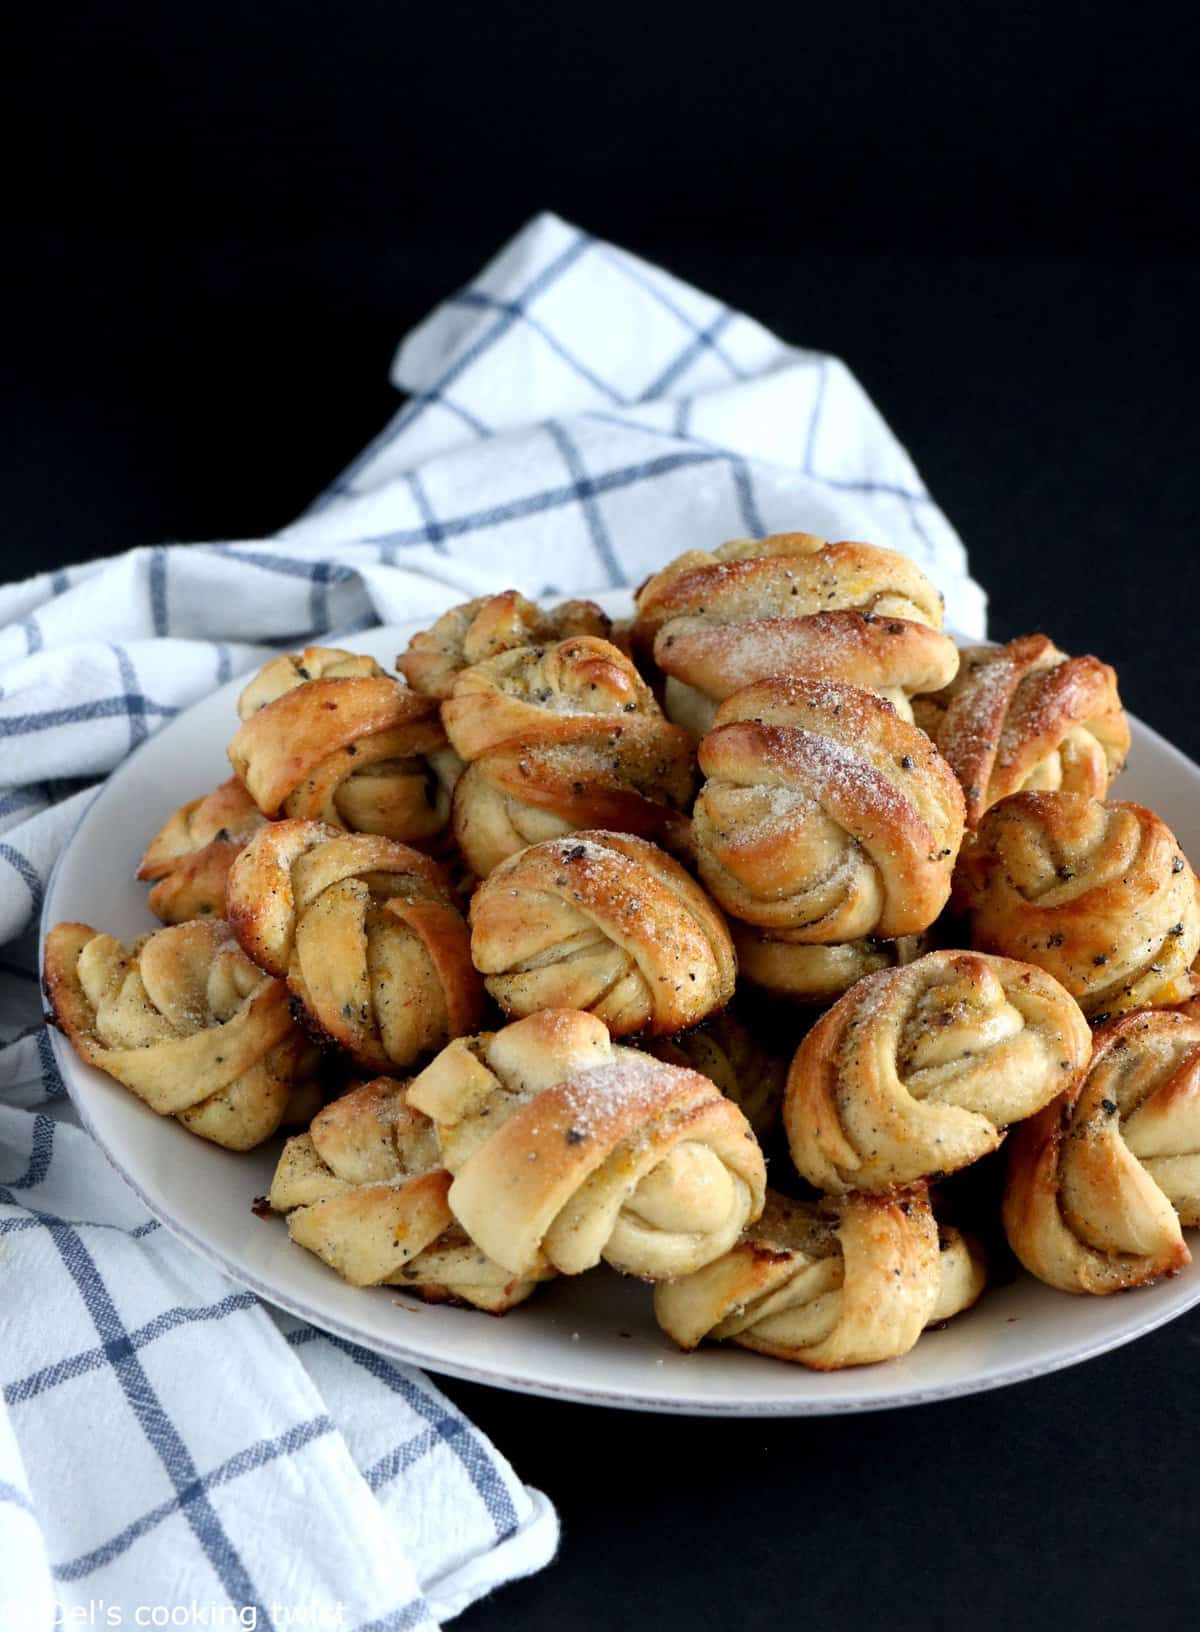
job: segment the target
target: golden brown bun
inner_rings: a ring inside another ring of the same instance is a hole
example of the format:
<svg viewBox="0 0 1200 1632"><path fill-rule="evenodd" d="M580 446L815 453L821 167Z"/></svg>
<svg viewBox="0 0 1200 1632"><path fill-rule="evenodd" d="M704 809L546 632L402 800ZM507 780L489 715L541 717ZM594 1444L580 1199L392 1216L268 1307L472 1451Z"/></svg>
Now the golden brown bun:
<svg viewBox="0 0 1200 1632"><path fill-rule="evenodd" d="M1034 1114L1077 1078L1090 1058L1091 1031L1076 1003L1056 981L1035 966L970 952L933 952L904 967L871 975L854 986L821 1018L800 1045L789 1072L783 1115L793 1158L802 1176L823 1191L882 1190L968 1165L999 1146L1007 1126Z"/></svg>
<svg viewBox="0 0 1200 1632"><path fill-rule="evenodd" d="M580 719L617 724L630 717L662 718L656 701L628 658L607 640L586 636L574 636L545 647L528 646L509 650L465 670L457 677L450 697L441 706L442 719L452 745L464 761L470 761L491 749L508 742L570 740Z"/></svg>
<svg viewBox="0 0 1200 1632"><path fill-rule="evenodd" d="M573 635L608 636L611 622L599 607L589 601L568 601L546 612L514 590L477 599L450 609L429 629L411 637L407 652L397 657L396 668L417 692L443 700L451 695L456 677L464 670L512 648L541 645Z"/></svg>
<svg viewBox="0 0 1200 1632"><path fill-rule="evenodd" d="M227 900L230 923L242 948L259 966L280 977L303 1006L312 1029L342 1046L360 1066L375 1072L394 1072L478 1025L483 992L470 960L468 931L440 867L416 850L380 836L347 834L316 822L280 821L263 828L237 858L230 873Z"/></svg>
<svg viewBox="0 0 1200 1632"><path fill-rule="evenodd" d="M942 596L912 560L891 550L856 542L831 543L808 533L788 533L757 540L735 540L712 551L688 550L646 581L637 592L634 642L642 645L675 618L702 617L715 624L734 624L757 618L799 619L820 612L848 609L923 623L940 630L943 618Z"/></svg>
<svg viewBox="0 0 1200 1632"><path fill-rule="evenodd" d="M1067 1292L1101 1294L1144 1284L1191 1262L1179 1226L1200 1226L1200 1013L1191 1005L1180 1011L1148 1010L1111 1021L1096 1030L1094 1055L1086 1076L1018 1131L1011 1141L1004 1209L1005 1230L1013 1250L1031 1274Z"/></svg>
<svg viewBox="0 0 1200 1632"><path fill-rule="evenodd" d="M695 751L688 733L662 719L633 715L619 723L582 717L569 722L570 734L560 730L552 741L517 741L494 748L468 766L456 785L452 813L453 832L466 862L478 877L484 877L503 861L527 846L583 828L604 828L649 838L680 854L690 847L690 806L696 783Z"/></svg>
<svg viewBox="0 0 1200 1632"><path fill-rule="evenodd" d="M1137 804L1099 801L1085 795L1056 792L1016 794L991 807L961 852L954 880L955 904L970 914L972 943L978 948L1039 964L1063 984L1090 1017L1103 1018L1137 1008L1179 1002L1197 989L1192 967L1200 950L1200 887L1173 834L1153 812Z"/></svg>
<svg viewBox="0 0 1200 1632"><path fill-rule="evenodd" d="M909 1352L927 1325L944 1321L976 1301L986 1281L986 1267L979 1247L954 1229L938 1230L924 1184L885 1197L858 1195L820 1202L796 1202L769 1191L763 1216L726 1255L691 1275L656 1287L655 1312L660 1326L682 1347L692 1349L707 1337L824 1371L886 1360Z"/></svg>
<svg viewBox="0 0 1200 1632"><path fill-rule="evenodd" d="M238 705L243 724L229 745L229 761L264 815L322 821L348 830L426 844L435 840L448 823L451 795L460 764L448 746L435 701L408 689L369 658L335 649L315 647L273 660L245 687Z"/></svg>
<svg viewBox="0 0 1200 1632"><path fill-rule="evenodd" d="M473 871L481 877L525 846L578 829L601 826L662 839L683 850L691 837L687 813L695 786L694 749L686 732L668 723L629 659L611 643L591 636L573 636L546 646L518 646L460 672L441 713L454 747L470 764L456 791L452 817L456 840Z"/></svg>
<svg viewBox="0 0 1200 1632"><path fill-rule="evenodd" d="M928 732L957 775L965 791L968 826L976 826L985 811L1006 796L1025 790L1066 791L1102 798L1129 751L1130 736L1113 669L1093 656L1068 658L1045 635L1029 635L999 647L964 648L957 677L942 691L914 704L916 721Z"/></svg>
<svg viewBox="0 0 1200 1632"><path fill-rule="evenodd" d="M729 1007L692 1030L647 1045L647 1052L671 1064L697 1071L714 1082L721 1092L744 1112L756 1136L762 1138L778 1123L788 1062L762 1043L754 1030Z"/></svg>
<svg viewBox="0 0 1200 1632"><path fill-rule="evenodd" d="M734 916L771 931L790 930L798 941L828 945L874 935L889 939L927 929L944 907L963 828L962 795L953 774L921 730L899 717L889 703L859 688L828 682L777 677L745 688L721 704L714 729L699 745L700 766L706 777L693 812L693 839L700 876L717 901Z"/></svg>
<svg viewBox="0 0 1200 1632"><path fill-rule="evenodd" d="M786 929L773 934L731 918L730 927L737 958L739 977L774 995L809 1004L827 1004L837 999L859 980L876 971L907 964L932 949L929 935L916 935L887 940L871 937L828 945L813 945Z"/></svg>
<svg viewBox="0 0 1200 1632"><path fill-rule="evenodd" d="M449 1045L411 1084L408 1102L434 1119L446 1167L456 1176L448 1197L455 1216L479 1247L516 1275L533 1274L548 1264L567 1274L579 1274L603 1259L624 1272L654 1281L690 1272L723 1253L761 1212L765 1190L764 1160L745 1117L708 1079L614 1044L602 1023L587 1013L545 1010L506 1027Z"/></svg>
<svg viewBox="0 0 1200 1632"><path fill-rule="evenodd" d="M801 616L752 617L735 623L720 621L719 612L673 619L658 631L654 644L654 661L667 678L663 702L668 715L700 737L710 728L718 703L749 684L781 674L853 684L885 696L903 717L912 720L911 696L942 689L951 682L958 668L958 651L950 637L922 622L848 610L820 610Z"/></svg>
<svg viewBox="0 0 1200 1632"><path fill-rule="evenodd" d="M222 919L204 919L160 929L125 947L114 938L79 923L59 923L45 936L44 985L54 1021L83 1059L127 1086L158 1114L177 1117L191 1132L232 1150L249 1150L271 1136L285 1119L293 1094L307 1092L314 1059L304 1036L291 1019L286 989L243 956Z"/></svg>
<svg viewBox="0 0 1200 1632"><path fill-rule="evenodd" d="M719 911L679 864L646 840L593 829L532 846L497 867L477 890L470 908L472 958L488 989L507 1014L525 1015L544 1008L583 1008L599 1016L617 1036L642 1031L658 1036L673 1034L724 1007L734 993L735 961L728 930Z"/></svg>
<svg viewBox="0 0 1200 1632"><path fill-rule="evenodd" d="M529 1297L535 1280L515 1278L480 1252L456 1223L446 1201L452 1178L441 1165L436 1135L429 1120L406 1104L404 1083L381 1077L352 1089L314 1117L310 1131L287 1141L269 1193L272 1208L287 1215L290 1238L316 1255L354 1286L396 1285L430 1301L462 1301L498 1314Z"/></svg>
<svg viewBox="0 0 1200 1632"><path fill-rule="evenodd" d="M236 776L229 778L212 792L177 809L151 841L142 858L137 875L140 879L156 881L147 898L151 911L166 924L180 923L197 917L224 916L226 883L231 863L250 837L266 820Z"/></svg>

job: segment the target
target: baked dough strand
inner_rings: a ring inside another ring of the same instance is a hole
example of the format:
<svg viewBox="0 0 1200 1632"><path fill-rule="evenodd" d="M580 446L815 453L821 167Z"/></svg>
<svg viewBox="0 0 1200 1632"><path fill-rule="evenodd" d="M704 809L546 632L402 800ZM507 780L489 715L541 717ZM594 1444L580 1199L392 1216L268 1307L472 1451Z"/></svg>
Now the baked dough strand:
<svg viewBox="0 0 1200 1632"><path fill-rule="evenodd" d="M586 830L530 847L498 866L477 890L470 909L472 957L491 994L508 1014L525 1015L539 1009L571 1007L594 1012L617 1036L645 1030L652 1035L671 1035L724 1007L733 994L736 970L732 942L720 912L679 864L647 841L619 833Z"/></svg>
<svg viewBox="0 0 1200 1632"><path fill-rule="evenodd" d="M841 943L872 935L890 939L927 929L944 907L963 830L962 796L953 774L921 730L901 719L886 701L851 685L777 677L738 691L719 707L714 728L699 744L700 766L706 778L693 812L693 842L701 878L718 902L733 916L771 931L788 930L796 940L819 944Z"/></svg>
<svg viewBox="0 0 1200 1632"><path fill-rule="evenodd" d="M482 995L479 979L471 963L468 932L441 868L416 850L380 836L346 834L323 824L296 820L272 823L260 831L237 859L230 875L227 898L229 918L240 945L259 966L285 980L315 1032L337 1043L368 1071L389 1073L404 1067L478 1025Z"/></svg>
<svg viewBox="0 0 1200 1632"><path fill-rule="evenodd" d="M289 1114L294 1100L313 1098L314 1052L291 1017L285 987L258 969L239 949L225 921L207 918L160 929L125 947L121 942L82 923L60 923L48 932L44 950L44 985L54 1020L84 1060L123 1083L159 1115L174 1116L194 1134L232 1150L249 1150L271 1136Z"/></svg>
<svg viewBox="0 0 1200 1632"><path fill-rule="evenodd" d="M1008 1125L1031 1116L1077 1079L1091 1053L1091 1030L1075 1002L1053 978L1034 966L969 952L933 952L908 965L869 976L850 989L818 1022L796 1050L785 1093L784 1121L794 1162L803 1177L823 1191L882 1190L968 1165L998 1147Z"/></svg>
<svg viewBox="0 0 1200 1632"><path fill-rule="evenodd" d="M448 1197L456 1218L484 1251L515 1274L526 1275L549 1263L564 1274L580 1274L603 1259L622 1271L654 1281L687 1273L721 1255L762 1211L766 1166L744 1114L706 1078L612 1043L606 1028L591 1014L559 1010L539 1012L494 1033L452 1043L412 1082L408 1102L434 1119L446 1167L456 1176Z"/></svg>
<svg viewBox="0 0 1200 1632"><path fill-rule="evenodd" d="M939 1231L930 1208L927 1188L922 1185L887 1196L851 1195L836 1201L802 1202L769 1191L763 1216L726 1255L691 1275L656 1287L655 1312L660 1326L682 1347L692 1349L705 1339L726 1342L822 1371L883 1361L909 1352L926 1326L946 1320L974 1302L985 1285L986 1269L979 1247L951 1227Z"/></svg>
<svg viewBox="0 0 1200 1632"><path fill-rule="evenodd" d="M1191 1262L1180 1226L1200 1226L1200 1009L1192 1003L1181 1010L1149 1010L1124 1016L1097 1028L1094 1055L1086 1076L1017 1132L1011 1143L1003 1213L1008 1242L1027 1269L1047 1283L1068 1292L1102 1294L1146 1283Z"/></svg>
<svg viewBox="0 0 1200 1632"><path fill-rule="evenodd" d="M430 1302L463 1302L500 1314L530 1296L538 1279L515 1277L481 1253L453 1218L447 1199L452 1178L442 1165L433 1125L405 1102L406 1083L380 1077L351 1090L315 1116L309 1131L289 1140L280 1158L269 1197L273 1210L286 1215L290 1239L316 1255L354 1286L399 1286Z"/></svg>
<svg viewBox="0 0 1200 1632"><path fill-rule="evenodd" d="M979 948L1039 964L1063 984L1095 1020L1138 1008L1181 1002L1197 989L1193 970L1200 948L1200 886L1174 835L1154 812L1134 803L1105 802L1080 794L1027 792L1008 797L989 809L961 852L954 879L955 904L970 915L972 943Z"/></svg>

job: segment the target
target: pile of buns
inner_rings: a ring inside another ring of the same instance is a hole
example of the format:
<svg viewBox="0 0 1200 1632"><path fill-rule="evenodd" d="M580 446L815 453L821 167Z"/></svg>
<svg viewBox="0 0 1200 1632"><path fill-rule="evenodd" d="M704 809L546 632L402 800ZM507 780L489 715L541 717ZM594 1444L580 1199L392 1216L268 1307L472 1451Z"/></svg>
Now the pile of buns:
<svg viewBox="0 0 1200 1632"><path fill-rule="evenodd" d="M941 595L910 559L885 548L791 534L684 553L643 585L624 627L586 601L543 610L513 591L455 607L412 641L391 675L370 658L321 647L273 660L242 691L228 782L178 811L148 846L141 871L162 927L129 947L84 924L59 924L46 939L45 982L54 1018L82 1056L198 1136L245 1151L289 1128L268 1200L295 1240L349 1281L504 1312L551 1279L609 1267L652 1284L657 1321L681 1347L722 1341L822 1370L894 1357L977 1299L998 1253L1063 1291L1092 1295L1144 1284L1190 1261L1182 1230L1200 1223L1200 901L1196 877L1169 829L1150 810L1106 797L1130 742L1113 670L1094 657L1068 657L1042 635L961 651L943 631Z"/></svg>

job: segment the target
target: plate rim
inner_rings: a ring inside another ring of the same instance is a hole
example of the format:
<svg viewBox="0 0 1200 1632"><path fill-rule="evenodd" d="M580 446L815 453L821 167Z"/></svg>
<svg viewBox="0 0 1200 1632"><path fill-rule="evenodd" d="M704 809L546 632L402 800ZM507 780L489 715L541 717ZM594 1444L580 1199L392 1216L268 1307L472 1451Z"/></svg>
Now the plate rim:
<svg viewBox="0 0 1200 1632"><path fill-rule="evenodd" d="M48 1023L53 1057L72 1105L82 1125L117 1174L161 1227L208 1263L267 1303L338 1337L403 1364L464 1381L533 1397L662 1415L740 1419L790 1418L853 1415L933 1404L1015 1386L1087 1363L1156 1331L1200 1304L1200 1274L1179 1300L1149 1311L1135 1328L1099 1333L1053 1356L1024 1364L1014 1361L984 1375L922 1387L900 1388L888 1394L740 1397L733 1394L725 1401L616 1390L585 1382L555 1383L448 1358L369 1332L259 1277L236 1257L180 1221L166 1205L154 1199L100 1131L89 1112L84 1085L92 1068L77 1056L64 1034ZM123 759L104 779L65 840L47 881L38 926L38 974L40 983L46 931L59 914L52 910L63 865L89 818L136 761L169 733L184 730L192 714L221 690L230 690L246 676L236 676L188 705ZM1176 767L1200 779L1200 766L1153 727L1131 714L1130 719ZM401 640L427 620L417 619L378 625L338 637L353 649L353 643L392 637ZM625 606L628 590L594 597ZM879 1365L853 1369L868 1376L880 1375ZM798 1372L789 1366L780 1381Z"/></svg>

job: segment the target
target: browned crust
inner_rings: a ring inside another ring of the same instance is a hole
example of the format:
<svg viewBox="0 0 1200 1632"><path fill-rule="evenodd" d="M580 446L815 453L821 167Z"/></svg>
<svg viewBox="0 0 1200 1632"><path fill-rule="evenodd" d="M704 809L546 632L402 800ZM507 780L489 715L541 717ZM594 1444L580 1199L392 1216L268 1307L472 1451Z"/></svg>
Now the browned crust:
<svg viewBox="0 0 1200 1632"><path fill-rule="evenodd" d="M412 734L407 753L415 757L445 747L445 737L437 721L437 702L407 689L391 677L311 679L282 694L245 721L228 746L230 762L265 816L277 817L290 793L326 759L365 737L406 728Z"/></svg>
<svg viewBox="0 0 1200 1632"><path fill-rule="evenodd" d="M936 918L948 898L953 865L962 834L962 796L955 777L922 731L899 717L889 703L855 686L777 675L736 692L718 710L714 729L701 741L698 760L707 779L693 811L693 834L701 877L722 906L737 917L765 928L804 931L813 942L838 942L869 932L888 938L922 932ZM806 888L805 855L787 822L772 821L749 832L722 816L723 788L795 789L814 799L874 865L886 888L878 920L860 930L846 928L843 907L808 923L790 898ZM794 890L781 891L778 881L794 863L798 868Z"/></svg>
<svg viewBox="0 0 1200 1632"><path fill-rule="evenodd" d="M1191 967L1200 947L1200 887L1174 835L1153 811L1131 802L1102 802L1083 795L1057 792L1022 792L1005 798L987 810L959 856L954 883L955 905L970 914L972 941L980 949L1030 961L1050 971L1092 1015L1182 999L1195 989Z"/></svg>
<svg viewBox="0 0 1200 1632"><path fill-rule="evenodd" d="M597 828L630 833L663 843L670 849L687 852L690 835L689 809L696 781L694 744L686 731L661 719L632 716L620 723L582 718L564 722L552 741L509 743L489 751L469 766L455 787L453 829L464 850L471 851L469 832L473 809L487 787L520 805L548 812L572 828Z"/></svg>
<svg viewBox="0 0 1200 1632"><path fill-rule="evenodd" d="M1143 1254L1103 1253L1078 1239L1061 1203L1066 1165L1079 1160L1102 1164L1101 1192L1114 1211L1137 1202L1124 1199L1132 1160L1122 1140L1115 1102L1104 1098L1104 1070L1112 1059L1136 1045L1148 1027L1182 1031L1200 1047L1200 1021L1186 1012L1151 1010L1123 1016L1097 1028L1092 1062L1084 1076L1015 1132L1010 1142L1002 1214L1008 1242L1026 1269L1048 1283L1070 1293L1100 1295L1148 1284L1174 1274L1191 1262L1191 1254L1179 1230L1158 1229L1156 1249ZM1193 1061L1183 1090L1191 1097L1195 1095L1196 1073ZM1162 1196L1163 1212L1170 1213L1170 1203Z"/></svg>
<svg viewBox="0 0 1200 1632"><path fill-rule="evenodd" d="M535 653L522 648L465 670L457 677L450 697L442 705L442 719L448 736L457 753L468 762L493 748L511 742L571 740L580 716L588 718L594 727L606 721L616 723L639 714L659 715L656 702L629 659L606 639L576 635Z"/></svg>
<svg viewBox="0 0 1200 1632"><path fill-rule="evenodd" d="M531 846L499 866L480 886L471 903L472 957L502 1005L513 1000L496 979L519 969L532 926L541 937L542 901L559 901L573 907L630 956L646 981L649 1009L646 1028L651 1035L670 1035L724 1006L732 996L736 967L729 931L718 909L677 862L649 843L632 835L585 829L576 835ZM569 962L563 966L563 996L551 1006L568 1006L572 970Z"/></svg>
<svg viewBox="0 0 1200 1632"><path fill-rule="evenodd" d="M925 610L929 621L941 627L941 598L914 562L896 552L868 544L849 541L829 543L811 534L786 534L724 547L713 555L692 551L649 578L637 593L637 634L643 639L674 618L703 614L720 623L752 616L786 613L788 600L807 596L816 598L808 610L817 611L830 601L872 612L882 599L895 591Z"/></svg>
<svg viewBox="0 0 1200 1632"><path fill-rule="evenodd" d="M397 658L395 667L419 693L441 699L450 697L457 675L475 663L517 647L540 644L578 634L607 636L611 626L609 618L594 602L569 601L546 613L514 589L482 598L451 608L429 629L412 636L407 651Z"/></svg>
<svg viewBox="0 0 1200 1632"><path fill-rule="evenodd" d="M897 689L912 693L941 690L954 677L959 659L953 641L939 630L915 621L844 609L795 618L761 617L725 624L698 617L676 619L658 631L653 654L659 669L719 701L745 686L779 673L835 680L876 689Z"/></svg>
<svg viewBox="0 0 1200 1632"><path fill-rule="evenodd" d="M988 807L1021 789L1040 764L1060 748L1074 729L1083 728L1096 740L1096 754L1075 764L1063 789L1102 798L1129 750L1129 727L1119 698L1115 670L1094 656L1065 657L1044 634L1022 636L1002 647L967 651L957 678L944 694L933 698L918 718L930 731L965 789L968 825L975 827Z"/></svg>

